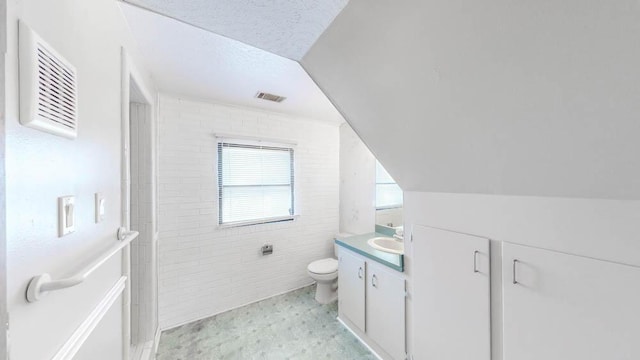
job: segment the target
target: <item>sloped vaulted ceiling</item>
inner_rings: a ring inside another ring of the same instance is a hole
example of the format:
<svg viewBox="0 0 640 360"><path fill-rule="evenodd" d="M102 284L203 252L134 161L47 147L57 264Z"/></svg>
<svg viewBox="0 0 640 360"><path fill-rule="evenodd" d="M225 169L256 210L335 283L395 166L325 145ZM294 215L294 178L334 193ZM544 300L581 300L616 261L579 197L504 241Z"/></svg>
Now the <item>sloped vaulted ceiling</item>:
<svg viewBox="0 0 640 360"><path fill-rule="evenodd" d="M251 107L288 114L298 117L339 124L345 121L297 62L225 37L143 9L127 3L121 3L121 8L134 38L149 70L153 74L155 82L160 92L177 96ZM265 91L288 97L284 102L278 103L256 99L255 94L259 91Z"/></svg>
<svg viewBox="0 0 640 360"><path fill-rule="evenodd" d="M424 191L628 199L640 199L640 2L633 0L603 1L597 0L531 1L495 0L352 0L300 62L339 109L404 190Z"/></svg>

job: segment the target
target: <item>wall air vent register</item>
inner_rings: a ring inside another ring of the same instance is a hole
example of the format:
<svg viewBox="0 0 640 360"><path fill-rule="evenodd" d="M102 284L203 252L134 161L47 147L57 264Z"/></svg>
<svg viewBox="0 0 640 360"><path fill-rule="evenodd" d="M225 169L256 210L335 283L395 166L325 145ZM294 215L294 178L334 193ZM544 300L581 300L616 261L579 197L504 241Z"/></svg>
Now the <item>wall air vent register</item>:
<svg viewBox="0 0 640 360"><path fill-rule="evenodd" d="M23 22L19 22L19 52L20 124L57 135L72 139L77 137L77 80L75 67L66 60Z"/></svg>
<svg viewBox="0 0 640 360"><path fill-rule="evenodd" d="M259 99L280 103L286 99L286 97L273 94L264 92L258 92L255 97Z"/></svg>

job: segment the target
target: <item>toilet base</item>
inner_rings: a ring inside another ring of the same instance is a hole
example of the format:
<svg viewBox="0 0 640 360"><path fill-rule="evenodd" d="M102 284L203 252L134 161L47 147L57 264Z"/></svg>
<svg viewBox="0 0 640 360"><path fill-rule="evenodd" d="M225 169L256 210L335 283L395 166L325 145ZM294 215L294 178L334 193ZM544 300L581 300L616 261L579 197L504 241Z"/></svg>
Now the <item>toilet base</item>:
<svg viewBox="0 0 640 360"><path fill-rule="evenodd" d="M315 298L318 303L323 304L328 304L333 302L337 300L338 296L337 285L337 280L329 282L322 282L318 281L316 284L316 291Z"/></svg>

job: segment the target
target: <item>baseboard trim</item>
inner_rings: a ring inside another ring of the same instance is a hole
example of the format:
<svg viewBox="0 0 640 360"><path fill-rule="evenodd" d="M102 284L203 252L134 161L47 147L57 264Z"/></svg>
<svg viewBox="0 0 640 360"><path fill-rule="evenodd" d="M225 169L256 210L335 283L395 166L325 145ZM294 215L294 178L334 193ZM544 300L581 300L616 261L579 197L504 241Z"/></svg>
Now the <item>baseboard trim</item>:
<svg viewBox="0 0 640 360"><path fill-rule="evenodd" d="M137 344L135 345L131 345L130 356L130 360L141 360L142 358L143 345L141 344Z"/></svg>
<svg viewBox="0 0 640 360"><path fill-rule="evenodd" d="M157 354L159 343L161 335L161 330L159 326L158 326L154 337L154 341L152 349L153 350L152 355L154 356L150 359L154 360L155 358L155 354Z"/></svg>
<svg viewBox="0 0 640 360"><path fill-rule="evenodd" d="M132 346L131 356L131 360L155 360L160 338L161 332L159 327L157 327L152 340Z"/></svg>
<svg viewBox="0 0 640 360"><path fill-rule="evenodd" d="M355 332L339 317L337 317L337 320L354 336L359 340L361 344L362 344L379 360L385 360L372 348Z"/></svg>
<svg viewBox="0 0 640 360"><path fill-rule="evenodd" d="M131 360L152 360L155 358L155 354L156 353L152 352L153 348L153 340L132 346L131 355Z"/></svg>
<svg viewBox="0 0 640 360"><path fill-rule="evenodd" d="M71 360L94 330L111 307L120 296L124 290L127 277L123 275L114 285L94 309L76 330L51 360Z"/></svg>
<svg viewBox="0 0 640 360"><path fill-rule="evenodd" d="M241 305L232 307L212 314L196 318L179 323L176 325L172 325L168 327L161 329L161 331L165 331L179 327L190 323L211 317L233 310L238 308L259 302L265 300L288 293L294 291L313 285L317 282L313 281L309 283L292 289L291 289L272 295L249 302L245 303Z"/></svg>

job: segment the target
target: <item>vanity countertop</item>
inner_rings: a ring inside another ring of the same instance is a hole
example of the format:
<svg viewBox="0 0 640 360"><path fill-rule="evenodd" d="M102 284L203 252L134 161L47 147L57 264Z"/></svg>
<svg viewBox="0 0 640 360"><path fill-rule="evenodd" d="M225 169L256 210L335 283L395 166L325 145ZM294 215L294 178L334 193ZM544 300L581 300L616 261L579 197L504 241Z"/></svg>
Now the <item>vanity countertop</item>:
<svg viewBox="0 0 640 360"><path fill-rule="evenodd" d="M368 244L369 240L375 237L388 237L389 235L383 233L373 232L365 234L352 236L341 238L337 238L335 241L337 244L364 256L398 271L403 272L404 266L403 255L389 253L375 249Z"/></svg>

